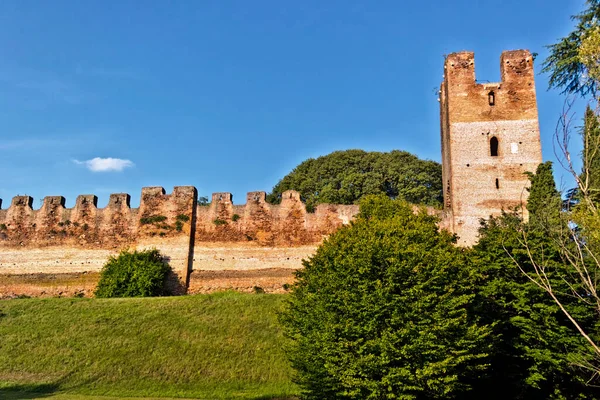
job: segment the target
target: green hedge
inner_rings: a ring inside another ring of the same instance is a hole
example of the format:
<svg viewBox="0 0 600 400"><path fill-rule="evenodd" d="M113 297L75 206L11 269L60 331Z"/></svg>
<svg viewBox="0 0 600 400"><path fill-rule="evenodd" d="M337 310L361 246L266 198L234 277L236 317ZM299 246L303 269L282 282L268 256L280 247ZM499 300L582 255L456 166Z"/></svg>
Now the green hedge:
<svg viewBox="0 0 600 400"><path fill-rule="evenodd" d="M95 292L95 297L138 297L159 296L168 294L165 288L165 283L171 270L170 266L164 261L162 256L158 250L154 249L139 251L132 251L124 250L117 257L111 256L101 271L101 277Z"/></svg>

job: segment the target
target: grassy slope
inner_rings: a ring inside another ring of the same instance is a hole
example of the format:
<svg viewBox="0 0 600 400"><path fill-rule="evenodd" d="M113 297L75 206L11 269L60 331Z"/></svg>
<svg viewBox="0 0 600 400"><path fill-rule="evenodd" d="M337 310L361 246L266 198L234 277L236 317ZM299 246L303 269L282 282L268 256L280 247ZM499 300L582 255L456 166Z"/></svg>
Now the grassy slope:
<svg viewBox="0 0 600 400"><path fill-rule="evenodd" d="M25 299L0 301L0 398L36 398L15 396L33 389L48 396L52 393L67 393L83 395L157 397L180 397L213 399L228 398L262 398L287 397L297 393L297 388L290 381L291 370L282 349L283 338L276 322L276 313L281 307L285 295L255 295L230 293L164 298L129 299Z"/></svg>

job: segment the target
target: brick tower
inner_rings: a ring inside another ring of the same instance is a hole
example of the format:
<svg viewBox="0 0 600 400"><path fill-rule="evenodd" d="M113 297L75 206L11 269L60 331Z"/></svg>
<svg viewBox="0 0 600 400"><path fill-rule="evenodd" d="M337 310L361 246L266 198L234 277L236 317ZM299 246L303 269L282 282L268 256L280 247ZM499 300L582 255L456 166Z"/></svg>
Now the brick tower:
<svg viewBox="0 0 600 400"><path fill-rule="evenodd" d="M475 78L474 54L470 52L453 53L446 57L444 68L444 78L440 91L441 138L444 194L444 215L443 226L459 236L458 244L468 246L476 243L481 219L520 206L526 219L525 205L528 193L525 189L529 183L525 171L534 172L542 160L532 56L528 50L503 51L501 58L501 83L476 83Z"/></svg>

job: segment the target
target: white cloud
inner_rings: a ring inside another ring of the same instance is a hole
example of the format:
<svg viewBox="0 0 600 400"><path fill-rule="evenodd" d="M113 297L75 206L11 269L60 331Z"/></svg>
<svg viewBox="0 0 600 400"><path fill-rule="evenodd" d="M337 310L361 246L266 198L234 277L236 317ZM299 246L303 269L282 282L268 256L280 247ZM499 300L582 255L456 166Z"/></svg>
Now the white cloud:
<svg viewBox="0 0 600 400"><path fill-rule="evenodd" d="M98 157L85 161L73 160L77 165L83 165L91 171L96 172L122 171L124 169L128 167L133 167L135 164L131 161L126 159L110 158L103 158Z"/></svg>

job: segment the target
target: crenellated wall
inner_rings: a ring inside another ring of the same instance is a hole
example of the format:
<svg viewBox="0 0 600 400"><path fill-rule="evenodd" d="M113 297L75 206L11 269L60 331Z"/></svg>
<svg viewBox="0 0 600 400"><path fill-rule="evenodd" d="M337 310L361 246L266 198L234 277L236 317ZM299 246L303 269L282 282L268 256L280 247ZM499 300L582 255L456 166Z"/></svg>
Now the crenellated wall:
<svg viewBox="0 0 600 400"><path fill-rule="evenodd" d="M266 203L266 192L249 192L247 196L245 205L233 205L231 193L213 193L211 202L208 206L197 205L196 240L200 242L229 242L233 241L248 242L254 242L262 246L293 246L320 243L323 238L351 220L358 213L358 205L336 205L322 204L317 206L314 213L307 213L305 205L301 200L299 192L289 190L282 194L281 203L276 205Z"/></svg>
<svg viewBox="0 0 600 400"><path fill-rule="evenodd" d="M197 193L195 187L175 187L172 194L166 194L162 187L143 188L139 208L130 208L130 194L111 194L106 208L98 208L96 195L79 195L73 208L65 208L65 198L61 196L47 196L39 210L32 209L33 199L28 196L16 196L7 210L0 210L0 274L26 274L37 273L52 274L75 273L86 271L99 271L109 256L125 248L144 248L155 247L168 257L171 265L179 280L177 284L186 287L192 262L192 241L191 234L194 230L195 208Z"/></svg>
<svg viewBox="0 0 600 400"><path fill-rule="evenodd" d="M93 195L79 195L73 208L65 208L65 198L61 196L47 196L39 210L32 209L33 199L28 196L16 196L8 209L0 209L0 297L18 286L20 291L30 288L30 294L91 293L91 283L108 258L125 248L140 249L155 247L165 255L177 276L180 287L195 292L208 291L213 284L217 288L229 287L244 290L262 282L274 290L291 281L293 270L301 267L301 260L311 256L323 238L351 220L358 213L358 205L319 205L313 213L308 214L298 192L288 191L282 195L281 204L275 205L267 203L265 192L249 192L244 205L233 205L231 193L214 193L210 205L197 205L197 191L193 186L177 187L168 195L162 187L147 187L142 189L139 208L131 208L129 194L111 194L106 208L98 208L98 198ZM226 271L225 275L219 275L215 285L215 271ZM231 282L244 282L245 287L238 287ZM40 274L40 279L31 279L32 274ZM276 277L271 285L271 274ZM85 279L80 278L82 273L87 274Z"/></svg>
<svg viewBox="0 0 600 400"><path fill-rule="evenodd" d="M65 245L93 248L120 248L144 238L157 236L168 237L188 235L192 228L195 210L196 189L192 187L175 187L172 194L167 195L162 187L143 188L139 208L130 208L130 194L111 194L106 208L98 208L96 195L79 195L73 208L65 208L65 198L61 196L49 196L44 198L41 208L37 210L32 209L33 199L28 196L18 196L13 198L10 208L0 211L0 247L39 247ZM164 221L146 222L145 218L163 215ZM177 228L178 215L182 223L181 228Z"/></svg>

